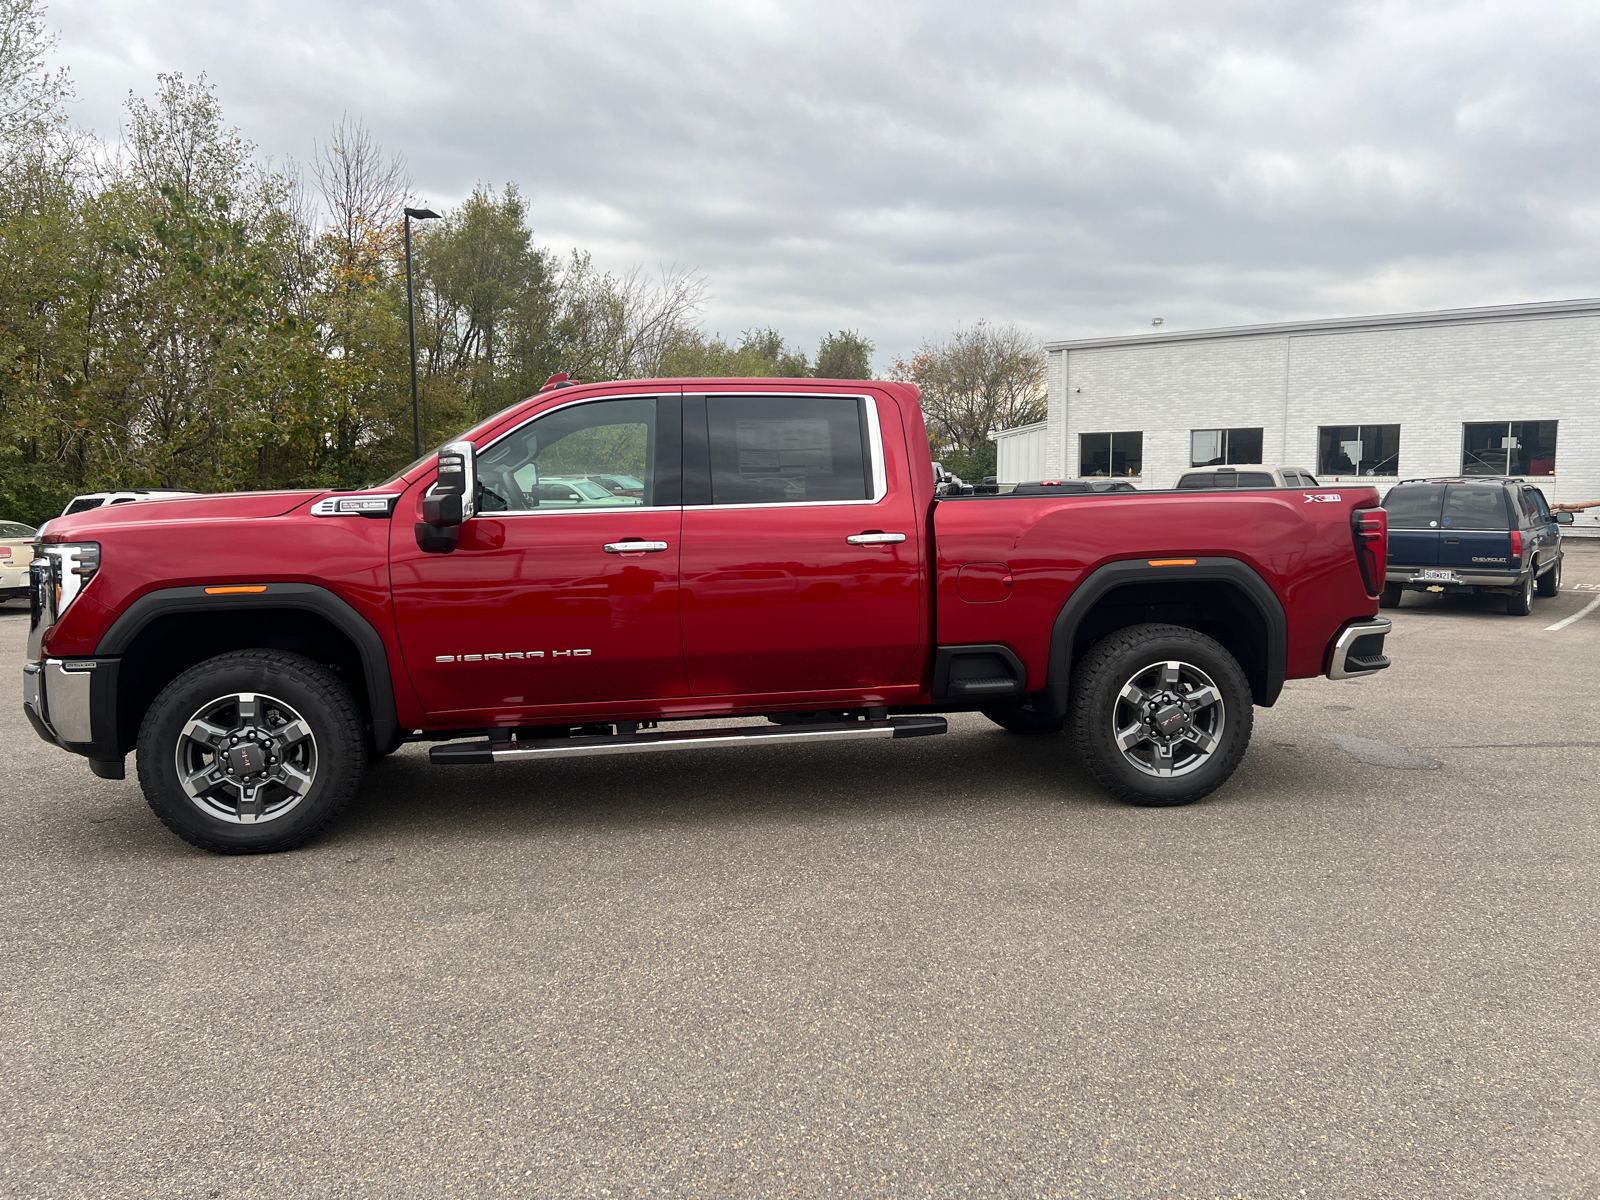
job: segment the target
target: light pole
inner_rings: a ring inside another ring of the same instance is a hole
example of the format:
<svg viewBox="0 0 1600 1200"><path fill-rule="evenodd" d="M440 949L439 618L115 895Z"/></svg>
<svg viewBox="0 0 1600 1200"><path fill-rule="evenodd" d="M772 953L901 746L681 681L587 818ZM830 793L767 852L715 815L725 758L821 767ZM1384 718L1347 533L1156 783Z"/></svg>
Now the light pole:
<svg viewBox="0 0 1600 1200"><path fill-rule="evenodd" d="M440 218L438 214L429 209L405 207L404 212L404 245L405 249L410 357L410 370L414 433L414 458L422 457L422 445L420 423L420 409L418 392L412 273L410 224L411 219L423 220Z"/></svg>

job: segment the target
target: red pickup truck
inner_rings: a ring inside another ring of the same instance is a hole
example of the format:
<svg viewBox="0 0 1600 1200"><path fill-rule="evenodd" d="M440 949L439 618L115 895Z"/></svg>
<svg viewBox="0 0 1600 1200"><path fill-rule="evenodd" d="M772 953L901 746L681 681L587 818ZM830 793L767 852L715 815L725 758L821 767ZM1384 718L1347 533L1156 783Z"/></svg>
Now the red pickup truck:
<svg viewBox="0 0 1600 1200"><path fill-rule="evenodd" d="M571 385L557 380L368 491L223 494L106 508L48 522L31 569L32 621L24 707L41 737L88 758L95 775L119 780L131 750L148 804L179 837L216 852L271 852L304 843L333 821L355 793L369 758L424 740L435 764L487 764L548 757L940 734L948 711L978 711L1017 734L1069 733L1075 751L1109 792L1141 805L1190 803L1224 783L1246 751L1255 705L1273 705L1286 678L1343 678L1387 667L1377 600L1385 581L1386 517L1372 488L937 496L917 389L900 383L714 379ZM768 720L712 730L673 723L763 715Z"/></svg>

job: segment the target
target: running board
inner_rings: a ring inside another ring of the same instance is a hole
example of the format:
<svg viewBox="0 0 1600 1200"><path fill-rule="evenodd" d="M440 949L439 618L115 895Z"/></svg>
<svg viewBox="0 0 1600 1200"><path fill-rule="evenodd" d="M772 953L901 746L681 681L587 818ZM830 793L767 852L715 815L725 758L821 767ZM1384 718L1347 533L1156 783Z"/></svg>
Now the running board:
<svg viewBox="0 0 1600 1200"><path fill-rule="evenodd" d="M529 759L571 757L741 746L756 744L839 741L857 739L893 739L945 734L948 722L939 716L911 716L877 720L804 725L781 725L609 735L494 742L486 739L435 746L429 752L430 761L437 765L480 765Z"/></svg>

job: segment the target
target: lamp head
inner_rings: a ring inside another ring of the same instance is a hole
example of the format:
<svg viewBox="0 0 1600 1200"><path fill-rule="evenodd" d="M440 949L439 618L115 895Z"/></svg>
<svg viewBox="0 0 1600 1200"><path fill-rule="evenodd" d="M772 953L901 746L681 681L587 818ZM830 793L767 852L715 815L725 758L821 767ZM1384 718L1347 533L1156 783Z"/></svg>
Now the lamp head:
<svg viewBox="0 0 1600 1200"><path fill-rule="evenodd" d="M426 219L438 219L439 215L430 209L424 208L416 208L406 207L403 214L407 217L421 220Z"/></svg>

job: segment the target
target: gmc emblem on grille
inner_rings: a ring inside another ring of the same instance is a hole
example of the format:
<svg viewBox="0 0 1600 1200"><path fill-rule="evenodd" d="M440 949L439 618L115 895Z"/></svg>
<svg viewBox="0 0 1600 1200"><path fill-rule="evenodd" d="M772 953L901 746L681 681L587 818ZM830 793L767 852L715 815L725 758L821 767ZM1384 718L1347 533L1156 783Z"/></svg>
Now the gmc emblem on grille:
<svg viewBox="0 0 1600 1200"><path fill-rule="evenodd" d="M436 656L435 662L440 664L540 660L538 659L582 658L592 656L592 649L570 649L562 650L488 653Z"/></svg>

